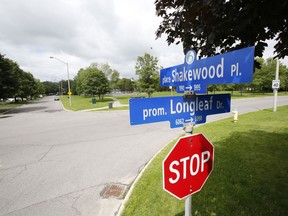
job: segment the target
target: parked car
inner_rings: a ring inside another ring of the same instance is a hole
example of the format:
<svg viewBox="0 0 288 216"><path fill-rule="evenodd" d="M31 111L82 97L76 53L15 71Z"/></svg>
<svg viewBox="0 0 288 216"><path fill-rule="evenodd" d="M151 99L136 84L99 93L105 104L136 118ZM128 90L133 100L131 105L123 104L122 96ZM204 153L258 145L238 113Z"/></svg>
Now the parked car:
<svg viewBox="0 0 288 216"><path fill-rule="evenodd" d="M7 98L5 102L9 103L14 102L15 102L15 98Z"/></svg>

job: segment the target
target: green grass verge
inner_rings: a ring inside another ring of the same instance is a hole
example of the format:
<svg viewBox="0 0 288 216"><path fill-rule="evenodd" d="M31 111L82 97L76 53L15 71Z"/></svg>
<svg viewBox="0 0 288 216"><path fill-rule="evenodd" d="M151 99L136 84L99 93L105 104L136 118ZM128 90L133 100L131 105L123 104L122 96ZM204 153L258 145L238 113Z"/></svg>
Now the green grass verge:
<svg viewBox="0 0 288 216"><path fill-rule="evenodd" d="M82 110L89 109L99 108L107 106L109 102L113 102L113 99L110 97L104 97L104 100L100 100L100 102L96 97L97 101L96 104L92 104L92 98L90 97L86 97L74 95L72 95L72 105L70 108L69 100L67 96L61 96L59 97L64 107L69 110L76 111ZM120 96L114 95L113 97L120 101L120 103L124 105L128 105L129 103L130 98L141 97L146 97L147 99L147 94L143 93L139 93L141 94L136 94L118 95ZM273 94L271 93L260 94L246 93L242 93L242 97L240 92L238 91L234 91L232 97L233 99L237 98L241 98L258 97L273 96ZM156 97L175 96L179 96L184 95L174 92L167 91L165 92L155 92L152 96L152 97ZM230 92L214 92L217 94L232 93ZM279 95L288 95L284 93L283 93L279 93ZM211 92L208 94L212 94ZM129 108L124 108L127 109Z"/></svg>
<svg viewBox="0 0 288 216"><path fill-rule="evenodd" d="M228 91L215 91L215 94L231 94L231 98L233 99L250 98L259 97L263 97L274 96L274 94L273 92L259 93L253 93L245 91L242 92L238 91L232 91L234 92ZM286 95L287 97L287 92L280 92L279 91L278 96L281 96ZM214 92L208 92L208 94L214 94Z"/></svg>
<svg viewBox="0 0 288 216"><path fill-rule="evenodd" d="M92 98L90 97L86 97L74 95L72 95L72 106L70 107L68 96L60 96L59 98L61 101L64 107L69 110L76 111L82 110L89 109L99 108L107 106L109 102L113 102L113 99L109 97L104 97L104 99L103 100L99 100L97 96L96 100L96 104L92 104Z"/></svg>
<svg viewBox="0 0 288 216"><path fill-rule="evenodd" d="M249 98L258 97L262 97L273 96L273 93L264 93L266 94L260 93L255 93L245 92L235 91L234 90L233 95L231 95L232 99ZM117 96L113 96L117 99L123 104L129 104L129 99L133 97L148 97L147 94L143 93L139 94L132 94ZM183 94L177 93L174 90L172 93L169 91L166 91L162 92L156 92L152 94L152 97L159 97L172 96L183 96ZM215 94L231 94L231 92L232 91L216 91ZM281 92L277 95L281 96L282 95L286 95L288 94L284 92ZM214 92L208 92L208 94L214 94Z"/></svg>
<svg viewBox="0 0 288 216"><path fill-rule="evenodd" d="M215 160L214 169L212 173L201 191L193 195L192 202L192 215L219 215L223 216L256 215L288 215L288 123L288 106L283 107L279 107L277 112L272 112L272 110L267 110L241 115L237 123L232 123L231 118L208 124L196 128L195 133L200 132L204 134L215 146ZM162 189L162 162L175 143L175 141L166 146L155 158L145 171L140 179L136 184L131 196L125 206L122 216L143 215L172 215L179 216L184 215L184 200L180 201L169 194Z"/></svg>
<svg viewBox="0 0 288 216"><path fill-rule="evenodd" d="M143 93L139 94L129 94L117 96L117 95L112 97L117 98L115 99L119 100L120 103L126 105L130 104L129 103L130 98L141 97L147 97L146 94Z"/></svg>
<svg viewBox="0 0 288 216"><path fill-rule="evenodd" d="M15 108L22 106L23 104L27 104L27 102L11 103L0 102L0 113L3 113Z"/></svg>

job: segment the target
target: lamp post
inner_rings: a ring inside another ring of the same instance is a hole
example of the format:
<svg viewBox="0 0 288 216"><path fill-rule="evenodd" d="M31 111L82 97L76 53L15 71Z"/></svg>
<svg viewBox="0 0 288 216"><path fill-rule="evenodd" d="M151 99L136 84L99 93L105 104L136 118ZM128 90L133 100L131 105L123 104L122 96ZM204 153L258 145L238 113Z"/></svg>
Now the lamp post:
<svg viewBox="0 0 288 216"><path fill-rule="evenodd" d="M68 81L68 89L69 101L70 107L72 104L72 97L70 85L69 69L68 63L65 62L55 57L52 56L49 58L54 59L55 59L61 62L66 65L67 69Z"/></svg>

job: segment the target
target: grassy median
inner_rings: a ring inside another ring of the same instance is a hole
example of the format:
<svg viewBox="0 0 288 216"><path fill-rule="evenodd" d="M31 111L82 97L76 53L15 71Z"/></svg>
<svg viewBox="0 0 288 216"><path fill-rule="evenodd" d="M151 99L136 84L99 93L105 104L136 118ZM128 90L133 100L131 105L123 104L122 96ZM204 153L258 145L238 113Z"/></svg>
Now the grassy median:
<svg viewBox="0 0 288 216"><path fill-rule="evenodd" d="M108 103L113 102L113 99L109 97L104 97L103 99L99 100L98 97L94 97L96 98L96 104L93 104L92 102L92 98L90 97L85 97L76 95L72 95L72 105L70 108L69 97L64 95L65 96L60 96L59 98L61 101L64 107L69 110L76 111L90 109L95 109L105 107L109 106L108 105Z"/></svg>
<svg viewBox="0 0 288 216"><path fill-rule="evenodd" d="M109 96L109 95L105 96L104 99L99 100L98 97L95 97L97 102L94 104L92 103L92 99L91 97L87 97L75 95L72 95L72 106L70 107L68 95L60 96L59 97L64 107L68 110L77 111L82 110L99 108L108 107L108 103L113 102L113 98L119 101L122 105L129 105L129 102L130 98L135 98L139 97L148 98L147 94L143 93L132 93L130 94L126 94ZM234 91L230 98L234 99L243 98L260 97L273 96L273 93L250 93L244 92ZM165 91L163 92L156 92L152 94L152 97L179 96L184 95L175 92ZM101 111L103 111L107 110L111 111L116 110L127 110L130 108L128 106L120 108L116 109L115 110L113 106L113 109L105 109ZM227 91L226 92L222 91L220 92L215 92L215 94L217 94L232 93ZM282 92L278 94L280 95L287 95L287 93L283 92ZM213 93L209 92L209 94L214 94L214 91Z"/></svg>
<svg viewBox="0 0 288 216"><path fill-rule="evenodd" d="M233 123L231 118L201 126L196 129L195 133L203 133L215 145L215 160L214 169L212 173L201 191L193 195L192 202L192 215L217 215L221 216L258 215L288 215L288 112L288 106L278 108L278 112L272 112L272 110L265 110L240 116L238 123ZM174 141L164 148L156 157L145 171L140 179L136 184L131 196L125 206L122 216L143 215L168 215L179 216L184 215L184 200L180 201L169 194L162 189L162 161L175 143Z"/></svg>
<svg viewBox="0 0 288 216"><path fill-rule="evenodd" d="M0 114L2 113L6 113L6 112L18 107L22 106L23 104L27 104L27 102L10 103L1 102L0 103Z"/></svg>

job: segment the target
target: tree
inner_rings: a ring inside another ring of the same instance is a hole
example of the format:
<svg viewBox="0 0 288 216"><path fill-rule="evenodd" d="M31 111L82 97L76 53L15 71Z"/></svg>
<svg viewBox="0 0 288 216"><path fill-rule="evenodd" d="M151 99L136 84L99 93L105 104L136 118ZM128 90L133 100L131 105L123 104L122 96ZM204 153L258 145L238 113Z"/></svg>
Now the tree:
<svg viewBox="0 0 288 216"><path fill-rule="evenodd" d="M125 78L121 78L123 79L119 79L117 83L117 86L121 91L126 92L131 92L134 90L133 81L131 79Z"/></svg>
<svg viewBox="0 0 288 216"><path fill-rule="evenodd" d="M43 85L45 90L45 94L49 95L52 94L56 94L59 90L59 84L55 82L47 81L42 82Z"/></svg>
<svg viewBox="0 0 288 216"><path fill-rule="evenodd" d="M95 67L98 68L104 73L108 80L109 79L110 81L111 75L113 71L109 65L110 64L106 63L104 64L100 64L100 67Z"/></svg>
<svg viewBox="0 0 288 216"><path fill-rule="evenodd" d="M85 77L85 70L81 68L78 72L74 79L74 80L76 84L76 91L78 95L83 94L84 90L85 86L84 88L83 81Z"/></svg>
<svg viewBox="0 0 288 216"><path fill-rule="evenodd" d="M260 69L255 69L254 77L253 82L253 86L255 89L264 93L272 90L272 80L274 80L275 79L276 61L275 59L269 58L265 61L263 58L257 58L256 61L258 61L261 67ZM287 80L286 82L288 71L287 67L280 62L279 67L279 71L280 87L283 89L287 88Z"/></svg>
<svg viewBox="0 0 288 216"><path fill-rule="evenodd" d="M27 98L29 96L34 97L32 96L36 96L38 92L37 93L38 87L36 81L31 73L28 73L21 70L20 73L20 84L18 89L17 96L20 96L22 99L23 101L23 98Z"/></svg>
<svg viewBox="0 0 288 216"><path fill-rule="evenodd" d="M120 74L117 70L113 70L113 71L110 78L110 85L111 89L115 89L117 88L117 84L119 80Z"/></svg>
<svg viewBox="0 0 288 216"><path fill-rule="evenodd" d="M4 98L13 97L15 96L18 90L19 80L20 80L19 75L19 69L20 71L18 64L11 60L7 58L5 58L5 55L0 54L0 98Z"/></svg>
<svg viewBox="0 0 288 216"><path fill-rule="evenodd" d="M274 69L272 65L270 65L268 66L266 62L263 58L257 58L256 61L258 61L260 64L261 68L259 69L255 69L254 77L253 82L255 89L256 90L264 93L264 92L268 90L270 91L271 89L271 83L272 81L275 77L276 61L275 64L273 63L269 60L269 64L274 64Z"/></svg>
<svg viewBox="0 0 288 216"><path fill-rule="evenodd" d="M38 79L35 79L37 87L37 93L38 95L43 94L45 94L45 85L44 87L43 83L40 83L42 82Z"/></svg>
<svg viewBox="0 0 288 216"><path fill-rule="evenodd" d="M207 91L212 92L213 92L215 95L216 91L220 91L221 89L221 85L218 85L212 84L207 86Z"/></svg>
<svg viewBox="0 0 288 216"><path fill-rule="evenodd" d="M286 66L282 65L282 67L284 67L283 73L281 74L280 75L280 81L281 81L280 85L280 89L282 89L286 91L287 94L288 88L288 68Z"/></svg>
<svg viewBox="0 0 288 216"><path fill-rule="evenodd" d="M23 99L23 98L27 98L29 96L33 96L31 97L44 93L44 87L39 80L36 80L32 74L28 72L23 71L16 62L13 61L0 54L0 98L16 97L19 96Z"/></svg>
<svg viewBox="0 0 288 216"><path fill-rule="evenodd" d="M93 96L98 95L99 99L102 97L103 100L103 95L109 92L110 90L109 86L109 82L107 78L103 72L97 68L96 69L93 65L85 69L81 69L78 73L76 79L75 78L76 83L76 87L78 94L81 94Z"/></svg>
<svg viewBox="0 0 288 216"><path fill-rule="evenodd" d="M139 79L138 81L140 90L147 93L149 98L157 88L159 84L159 67L157 66L158 62L158 61L157 57L154 57L147 53L145 53L144 56L138 56L137 61L135 66L136 74L137 75L139 75Z"/></svg>
<svg viewBox="0 0 288 216"><path fill-rule="evenodd" d="M288 21L287 17L288 5L288 1L255 0L251 1L245 0L200 0L196 1L178 0L155 0L156 15L163 18L156 33L158 39L163 33L167 34L167 40L168 44L183 42L183 49L185 54L191 48L197 51L200 56L209 56L226 52L232 50L250 46L255 46L255 55L261 57L267 44L265 41L269 39L276 39L275 52L277 57L282 58L288 55Z"/></svg>

